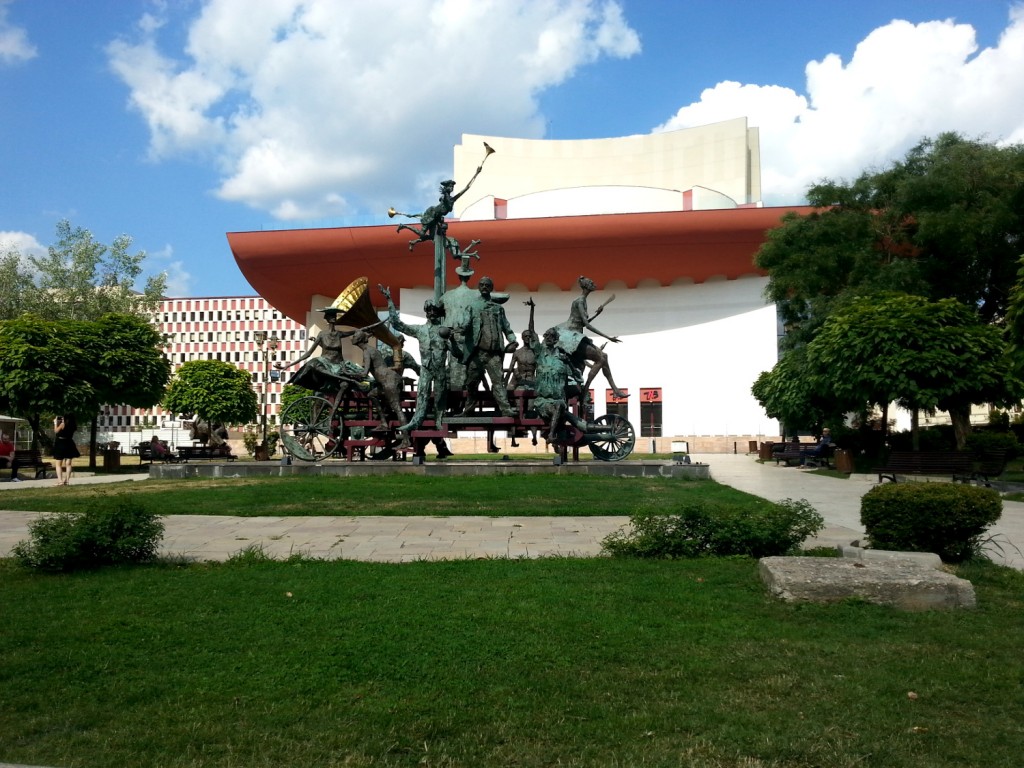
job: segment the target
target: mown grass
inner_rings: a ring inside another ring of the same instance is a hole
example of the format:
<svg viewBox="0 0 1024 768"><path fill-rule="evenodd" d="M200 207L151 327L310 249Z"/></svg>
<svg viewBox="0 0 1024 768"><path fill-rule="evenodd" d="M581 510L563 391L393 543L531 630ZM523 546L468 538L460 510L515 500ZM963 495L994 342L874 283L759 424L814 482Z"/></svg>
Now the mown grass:
<svg viewBox="0 0 1024 768"><path fill-rule="evenodd" d="M990 566L963 567L978 591L978 610L910 614L856 602L827 606L782 604L765 596L752 560L639 561L603 559L494 560L396 565L299 561L143 567L47 578L0 564L3 598L0 628L0 761L57 766L191 766L743 766L918 767L1019 765L1024 735L1020 638L1024 633L1024 574Z"/></svg>
<svg viewBox="0 0 1024 768"><path fill-rule="evenodd" d="M756 497L707 480L691 481L669 478L633 478L566 475L526 475L442 477L397 474L384 476L349 477L321 476L310 477L200 478L4 490L0 503L4 509L28 511L71 511L87 500L116 499L128 493L148 511L160 514L197 514L253 516L358 515L463 515L496 516L628 515L648 508L671 510L678 502L695 497L732 504L755 506L766 503Z"/></svg>

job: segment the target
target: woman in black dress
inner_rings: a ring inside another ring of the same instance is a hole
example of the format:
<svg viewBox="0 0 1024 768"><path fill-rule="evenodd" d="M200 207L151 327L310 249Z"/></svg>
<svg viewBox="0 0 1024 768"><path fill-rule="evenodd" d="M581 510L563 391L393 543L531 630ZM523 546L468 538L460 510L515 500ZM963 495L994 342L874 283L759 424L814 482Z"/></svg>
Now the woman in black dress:
<svg viewBox="0 0 1024 768"><path fill-rule="evenodd" d="M72 460L81 455L75 443L74 434L77 429L77 423L73 414L56 417L54 424L55 436L53 456L56 461L58 485L69 485L72 473Z"/></svg>

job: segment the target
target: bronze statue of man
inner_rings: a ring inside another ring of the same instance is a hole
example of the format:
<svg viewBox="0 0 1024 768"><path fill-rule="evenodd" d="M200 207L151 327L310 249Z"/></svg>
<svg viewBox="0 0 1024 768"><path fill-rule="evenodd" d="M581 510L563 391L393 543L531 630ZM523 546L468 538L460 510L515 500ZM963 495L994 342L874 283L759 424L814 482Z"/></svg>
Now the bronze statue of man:
<svg viewBox="0 0 1024 768"><path fill-rule="evenodd" d="M587 423L572 413L568 406L565 387L570 384L582 386L582 382L576 368L570 362L567 356L559 346L559 328L550 328L543 334L543 344L534 344L537 364L534 390L537 396L533 399L533 407L540 417L549 421L548 441L554 441L561 426L567 421L580 430L587 431Z"/></svg>
<svg viewBox="0 0 1024 768"><path fill-rule="evenodd" d="M428 323L421 325L409 325L402 321L393 301L389 288L380 285L379 290L387 298L391 326L397 331L418 338L420 354L420 373L415 411L409 421L398 429L402 431L410 431L421 426L426 416L428 402L433 401L436 425L441 426L444 418L448 393L447 362L449 354L452 350L450 329L442 325L444 308L432 300L425 301L424 308Z"/></svg>
<svg viewBox="0 0 1024 768"><path fill-rule="evenodd" d="M467 415L475 408L477 388L486 374L492 394L500 412L505 416L514 416L508 400L503 373L503 355L519 346L501 305L492 299L494 284L492 278L484 276L478 282L478 298L470 307L470 320L466 335L465 348L466 373L468 396L463 415Z"/></svg>

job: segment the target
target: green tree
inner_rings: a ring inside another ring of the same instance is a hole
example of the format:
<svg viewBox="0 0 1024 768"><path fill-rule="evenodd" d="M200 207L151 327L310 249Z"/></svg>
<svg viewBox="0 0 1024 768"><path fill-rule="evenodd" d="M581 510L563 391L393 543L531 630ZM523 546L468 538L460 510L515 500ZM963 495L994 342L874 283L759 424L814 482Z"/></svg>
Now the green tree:
<svg viewBox="0 0 1024 768"><path fill-rule="evenodd" d="M788 347L808 342L827 317L854 296L881 291L902 291L931 299L954 298L964 304L978 307L979 317L988 322L1004 317L1024 238L1024 145L998 146L948 133L918 143L903 159L885 170L865 173L849 184L829 180L809 188L808 203L820 209L807 216L788 215L780 228L770 231L754 262L770 274L765 296L777 303L788 330Z"/></svg>
<svg viewBox="0 0 1024 768"><path fill-rule="evenodd" d="M0 256L0 320L16 318L23 313L32 311L32 301L36 288L32 274L26 267L19 252L13 249L9 249Z"/></svg>
<svg viewBox="0 0 1024 768"><path fill-rule="evenodd" d="M970 405L977 403L1010 403L1024 395L1020 381L1014 375L999 328L984 322L973 309L951 298L933 302L922 297L903 294L885 294L853 299L827 319L806 349L807 369L818 388L846 408L865 403L884 406L893 401L913 411L942 409L950 413L959 449L964 448L969 428Z"/></svg>
<svg viewBox="0 0 1024 768"><path fill-rule="evenodd" d="M783 354L776 366L770 371L762 372L752 387L752 393L770 417L780 421L787 435L804 429L818 432L820 427L830 423L841 422L844 410L831 395L828 380L820 381L811 373L806 360L806 347L798 347Z"/></svg>
<svg viewBox="0 0 1024 768"><path fill-rule="evenodd" d="M0 320L12 319L27 311L49 320L95 320L106 314L115 313L148 317L157 307L166 287L166 274L148 278L140 291L136 285L141 277L146 256L144 251L130 252L132 237L121 234L108 246L95 240L91 232L62 219L56 226L57 240L43 257L25 256L12 249L0 261Z"/></svg>
<svg viewBox="0 0 1024 768"><path fill-rule="evenodd" d="M248 373L228 363L214 360L198 360L184 363L177 372L167 390L163 404L168 411L197 417L212 424L243 424L255 421L258 415L259 402Z"/></svg>
<svg viewBox="0 0 1024 768"><path fill-rule="evenodd" d="M75 413L83 423L93 418L102 404L109 402L127 403L136 407L148 407L160 401L169 373L169 365L162 352L160 335L144 320L130 316L108 315L93 321L50 321L31 315L23 315L18 318L0 323L0 409L27 419L37 442L43 434L43 418L58 413Z"/></svg>

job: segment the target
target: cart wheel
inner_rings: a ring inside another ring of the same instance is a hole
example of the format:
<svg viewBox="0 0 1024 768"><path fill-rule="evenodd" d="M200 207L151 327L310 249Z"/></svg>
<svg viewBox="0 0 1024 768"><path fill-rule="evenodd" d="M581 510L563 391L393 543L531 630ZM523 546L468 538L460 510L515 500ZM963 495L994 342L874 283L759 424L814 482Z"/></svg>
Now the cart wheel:
<svg viewBox="0 0 1024 768"><path fill-rule="evenodd" d="M340 449L342 445L340 427L332 424L333 405L329 400L315 396L308 396L292 402L281 415L281 440L283 449L294 458L305 461L318 461L329 457Z"/></svg>
<svg viewBox="0 0 1024 768"><path fill-rule="evenodd" d="M616 414L609 414L597 417L588 433L588 447L595 458L604 461L618 461L625 458L633 451L635 444L635 430L628 420Z"/></svg>

